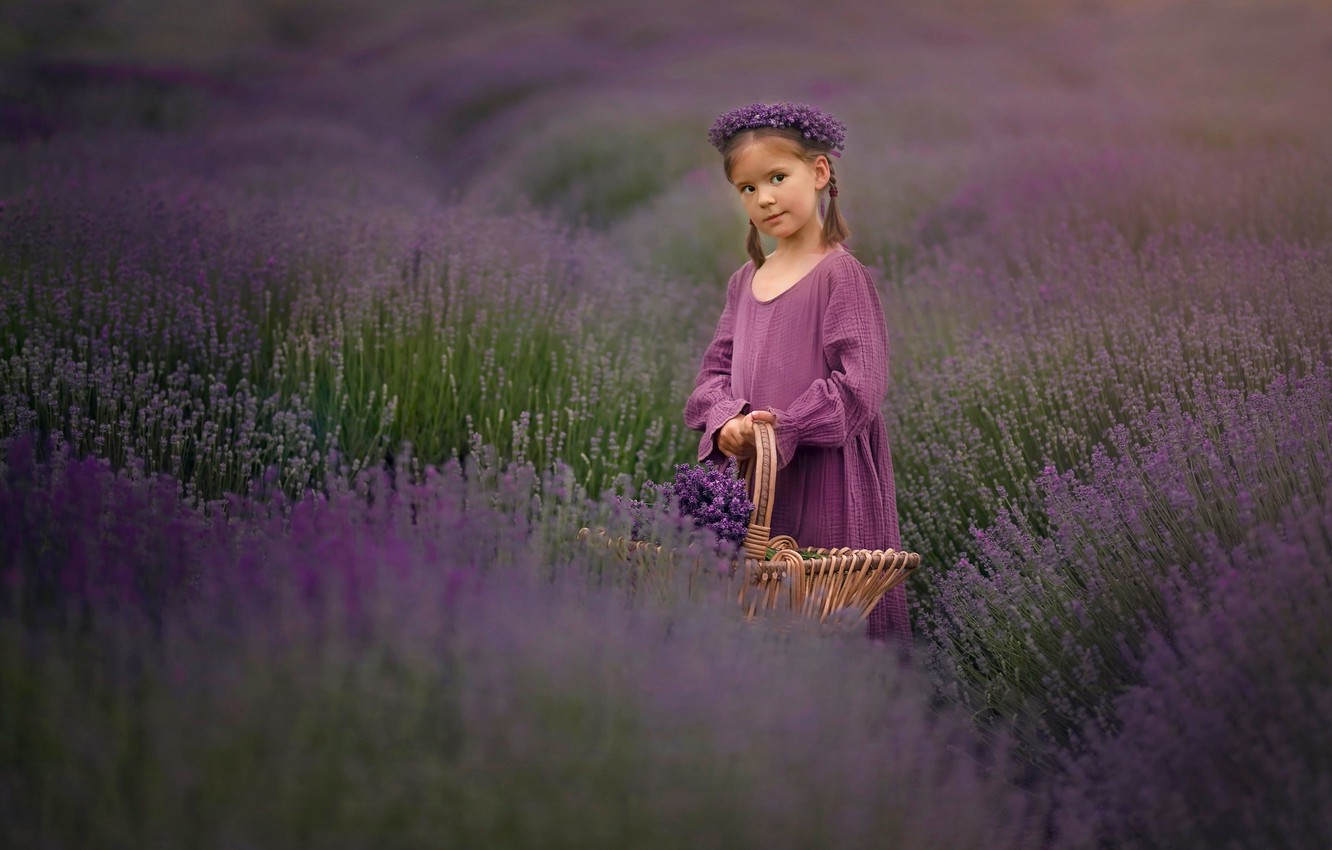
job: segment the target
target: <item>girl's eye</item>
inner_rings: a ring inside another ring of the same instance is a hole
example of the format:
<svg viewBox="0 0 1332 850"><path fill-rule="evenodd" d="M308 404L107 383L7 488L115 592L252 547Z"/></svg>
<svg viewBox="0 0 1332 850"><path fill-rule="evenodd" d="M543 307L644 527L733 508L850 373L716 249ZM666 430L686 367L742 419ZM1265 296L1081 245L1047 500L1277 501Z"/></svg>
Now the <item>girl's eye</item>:
<svg viewBox="0 0 1332 850"><path fill-rule="evenodd" d="M752 185L748 184L740 188L742 193L754 188ZM781 173L776 173L773 175L773 179L779 178L784 178L785 175Z"/></svg>

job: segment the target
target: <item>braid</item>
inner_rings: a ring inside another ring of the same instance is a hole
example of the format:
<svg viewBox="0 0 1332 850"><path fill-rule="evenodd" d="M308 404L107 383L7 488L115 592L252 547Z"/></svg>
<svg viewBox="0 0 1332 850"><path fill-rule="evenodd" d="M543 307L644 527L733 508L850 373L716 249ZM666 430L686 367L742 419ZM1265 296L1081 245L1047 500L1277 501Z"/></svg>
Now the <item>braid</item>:
<svg viewBox="0 0 1332 850"><path fill-rule="evenodd" d="M749 221L749 227L748 236L746 242L746 248L747 252L752 259L755 265L755 269L759 268L764 264L765 259L758 229L752 220Z"/></svg>
<svg viewBox="0 0 1332 850"><path fill-rule="evenodd" d="M837 200L839 193L835 172L829 162L830 176L828 186L829 198L827 212L823 225L822 234L824 244L828 247L845 242L852 232L840 212Z"/></svg>

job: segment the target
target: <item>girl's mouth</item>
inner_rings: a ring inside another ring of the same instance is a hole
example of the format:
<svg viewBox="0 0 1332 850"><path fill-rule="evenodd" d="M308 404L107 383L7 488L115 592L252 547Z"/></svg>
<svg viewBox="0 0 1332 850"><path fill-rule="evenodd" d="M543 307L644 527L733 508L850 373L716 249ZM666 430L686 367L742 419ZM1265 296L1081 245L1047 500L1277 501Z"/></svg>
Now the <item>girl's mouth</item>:
<svg viewBox="0 0 1332 850"><path fill-rule="evenodd" d="M765 219L765 223L769 223L773 221L778 217L785 213L779 213Z"/></svg>

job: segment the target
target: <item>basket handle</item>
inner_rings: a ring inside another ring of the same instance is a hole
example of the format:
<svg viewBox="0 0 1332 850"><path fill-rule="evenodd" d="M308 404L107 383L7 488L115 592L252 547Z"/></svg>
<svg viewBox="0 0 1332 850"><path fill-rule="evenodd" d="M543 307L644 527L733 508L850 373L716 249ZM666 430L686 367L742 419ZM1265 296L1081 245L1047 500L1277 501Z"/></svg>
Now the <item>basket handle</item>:
<svg viewBox="0 0 1332 850"><path fill-rule="evenodd" d="M762 561L767 560L766 552L771 534L771 519L775 494L775 486L778 462L775 430L772 424L764 421L753 421L755 453L752 457L742 460L740 468L747 483L747 489L755 506L752 512L743 546L746 557Z"/></svg>

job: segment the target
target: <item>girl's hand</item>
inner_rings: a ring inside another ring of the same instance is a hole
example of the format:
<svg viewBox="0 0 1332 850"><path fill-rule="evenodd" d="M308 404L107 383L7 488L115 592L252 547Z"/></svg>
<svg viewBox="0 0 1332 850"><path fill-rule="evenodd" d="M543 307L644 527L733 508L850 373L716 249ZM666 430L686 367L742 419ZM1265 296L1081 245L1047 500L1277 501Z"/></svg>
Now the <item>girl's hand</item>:
<svg viewBox="0 0 1332 850"><path fill-rule="evenodd" d="M723 425L718 434L717 443L719 449L725 454L738 460L751 457L755 454L754 445L755 441L753 427L753 421L763 421L776 425L776 416L768 411L756 411L750 413L737 415Z"/></svg>
<svg viewBox="0 0 1332 850"><path fill-rule="evenodd" d="M753 441L752 414L739 414L726 422L718 432L717 443L718 448L726 455L737 460L750 457L754 454Z"/></svg>

